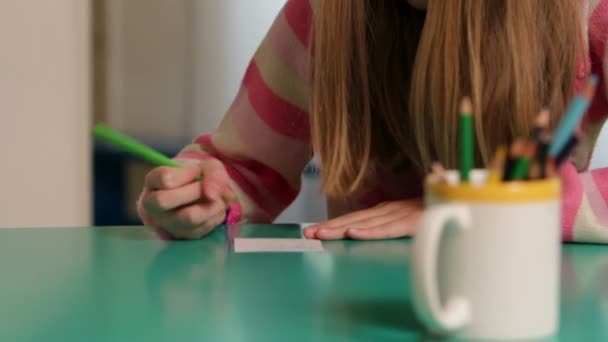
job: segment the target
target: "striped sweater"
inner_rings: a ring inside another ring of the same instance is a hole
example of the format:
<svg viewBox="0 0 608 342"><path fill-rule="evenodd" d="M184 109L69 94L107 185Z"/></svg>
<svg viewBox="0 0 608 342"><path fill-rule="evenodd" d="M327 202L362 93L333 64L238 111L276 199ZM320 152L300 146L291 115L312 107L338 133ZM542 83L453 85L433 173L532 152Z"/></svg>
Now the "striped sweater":
<svg viewBox="0 0 608 342"><path fill-rule="evenodd" d="M215 158L222 162L231 178L232 185L241 200L230 209L229 223L244 222L270 222L295 199L299 191L301 172L312 156L308 108L309 92L310 32L314 9L310 0L288 0L265 37L247 68L239 92L217 129L213 133L200 135L176 157L181 160ZM587 170L593 146L608 112L608 92L604 80L608 78L608 56L606 52L608 37L608 0L581 0L583 10L588 50L586 55L592 72L600 76L600 87L584 123L587 136L570 163L562 167L561 176L563 181L562 236L565 241L596 242L608 242L608 169ZM328 202L328 214L332 217L387 201L421 197L421 179L411 175L397 175L380 167L375 174L370 189L358 196ZM576 88L580 89L587 74L585 63L581 61L577 74Z"/></svg>

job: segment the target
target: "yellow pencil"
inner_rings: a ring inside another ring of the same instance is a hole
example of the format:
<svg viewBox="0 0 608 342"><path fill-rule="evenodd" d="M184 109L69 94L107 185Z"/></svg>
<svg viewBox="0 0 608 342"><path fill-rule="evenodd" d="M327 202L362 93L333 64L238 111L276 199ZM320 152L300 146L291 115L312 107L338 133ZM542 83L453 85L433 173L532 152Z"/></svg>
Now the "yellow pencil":
<svg viewBox="0 0 608 342"><path fill-rule="evenodd" d="M438 178L438 180L443 181L445 181L445 173L446 173L445 169L440 162L433 162L431 165L432 174Z"/></svg>
<svg viewBox="0 0 608 342"><path fill-rule="evenodd" d="M506 159L507 153L507 149L505 145L500 145L497 149L490 165L488 180L489 183L497 183L501 181L503 177L503 171Z"/></svg>

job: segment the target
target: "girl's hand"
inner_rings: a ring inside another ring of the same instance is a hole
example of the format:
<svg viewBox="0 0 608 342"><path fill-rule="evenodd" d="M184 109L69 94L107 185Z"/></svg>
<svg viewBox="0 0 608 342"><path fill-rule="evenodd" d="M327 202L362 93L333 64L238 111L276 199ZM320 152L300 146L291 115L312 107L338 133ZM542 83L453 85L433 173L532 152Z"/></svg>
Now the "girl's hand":
<svg viewBox="0 0 608 342"><path fill-rule="evenodd" d="M227 196L233 197L228 182L229 178L222 164L218 160L210 159L196 164L186 165L182 167L159 167L152 170L146 175L144 188L137 203L138 212L144 224L160 229L174 238L183 239L197 239L207 234L225 220L228 204L226 200ZM201 181L196 180L199 176L203 177Z"/></svg>
<svg viewBox="0 0 608 342"><path fill-rule="evenodd" d="M349 238L360 240L366 240L389 239L413 235L415 226L423 208L422 201L418 199L382 203L374 207L354 212L314 225L307 227L304 231L304 236L310 239L333 240Z"/></svg>

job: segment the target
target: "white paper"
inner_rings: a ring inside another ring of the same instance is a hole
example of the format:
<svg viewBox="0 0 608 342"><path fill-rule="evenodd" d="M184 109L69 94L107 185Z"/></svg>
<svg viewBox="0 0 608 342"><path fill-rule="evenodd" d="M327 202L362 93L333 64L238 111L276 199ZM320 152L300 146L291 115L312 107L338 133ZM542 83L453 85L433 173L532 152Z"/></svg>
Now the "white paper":
<svg viewBox="0 0 608 342"><path fill-rule="evenodd" d="M234 238L234 250L236 253L259 252L323 252L324 250L320 240L299 239L291 238Z"/></svg>

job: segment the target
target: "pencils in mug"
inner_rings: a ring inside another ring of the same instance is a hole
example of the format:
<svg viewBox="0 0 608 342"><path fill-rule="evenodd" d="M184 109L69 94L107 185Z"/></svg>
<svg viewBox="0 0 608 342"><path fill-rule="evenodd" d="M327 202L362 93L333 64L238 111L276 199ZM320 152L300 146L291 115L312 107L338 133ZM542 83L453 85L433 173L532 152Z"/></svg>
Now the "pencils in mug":
<svg viewBox="0 0 608 342"><path fill-rule="evenodd" d="M552 178L557 176L557 171L556 167L555 160L554 158L549 158L545 166L545 171L546 177L551 178Z"/></svg>
<svg viewBox="0 0 608 342"><path fill-rule="evenodd" d="M507 156L507 147L504 145L500 145L497 149L493 158L490 164L490 168L488 178L488 183L497 183L501 181L503 177L503 169L504 169Z"/></svg>
<svg viewBox="0 0 608 342"><path fill-rule="evenodd" d="M548 152L549 157L556 158L562 151L587 110L590 104L596 89L598 81L597 76L592 75L587 81L582 91L574 97L567 108L563 117L554 133L553 139Z"/></svg>
<svg viewBox="0 0 608 342"><path fill-rule="evenodd" d="M541 179L546 177L546 164L548 155L548 151L549 145L551 138L550 134L546 131L544 131L537 140L537 148L536 155L532 163L529 174L529 179Z"/></svg>
<svg viewBox="0 0 608 342"><path fill-rule="evenodd" d="M431 169L432 173L436 178L437 176L437 180L441 181L445 181L446 173L445 169L440 162L433 162L431 165Z"/></svg>
<svg viewBox="0 0 608 342"><path fill-rule="evenodd" d="M525 146L521 157L516 161L510 174L509 178L513 180L521 180L527 177L531 162L532 162L535 156L537 147L537 143L534 141L529 141Z"/></svg>
<svg viewBox="0 0 608 342"><path fill-rule="evenodd" d="M474 135L472 111L472 104L470 98L466 97L462 99L460 106L459 128L460 150L460 161L459 165L460 169L460 179L464 182L468 182L470 178L470 173L473 167L474 161Z"/></svg>
<svg viewBox="0 0 608 342"><path fill-rule="evenodd" d="M536 117L533 130L531 135L532 139L539 140L544 131L545 132L550 120L550 112L547 108L543 108Z"/></svg>
<svg viewBox="0 0 608 342"><path fill-rule="evenodd" d="M581 129L577 129L574 135L572 135L562 150L559 154L555 159L556 167L558 167L565 161L569 158L573 151L582 139L583 137L583 133Z"/></svg>
<svg viewBox="0 0 608 342"><path fill-rule="evenodd" d="M544 173L546 154L548 147L548 142L545 142L545 139L548 135L547 129L550 119L550 112L548 108L543 108L538 114L535 119L533 128L530 135L530 142L528 144L535 141L535 153L526 161L529 163L528 170L524 176L529 179L536 179L541 178ZM520 168L524 167L521 163L527 163L520 160Z"/></svg>
<svg viewBox="0 0 608 342"><path fill-rule="evenodd" d="M509 153L504 167L503 174L503 181L511 180L512 171L516 164L518 159L523 155L526 145L525 139L521 138L516 138L509 148Z"/></svg>
<svg viewBox="0 0 608 342"><path fill-rule="evenodd" d="M546 131L540 138L539 143L538 141L537 162L539 165L539 171L538 178L546 178L546 168L545 166L547 162L549 145L551 140L551 135Z"/></svg>

